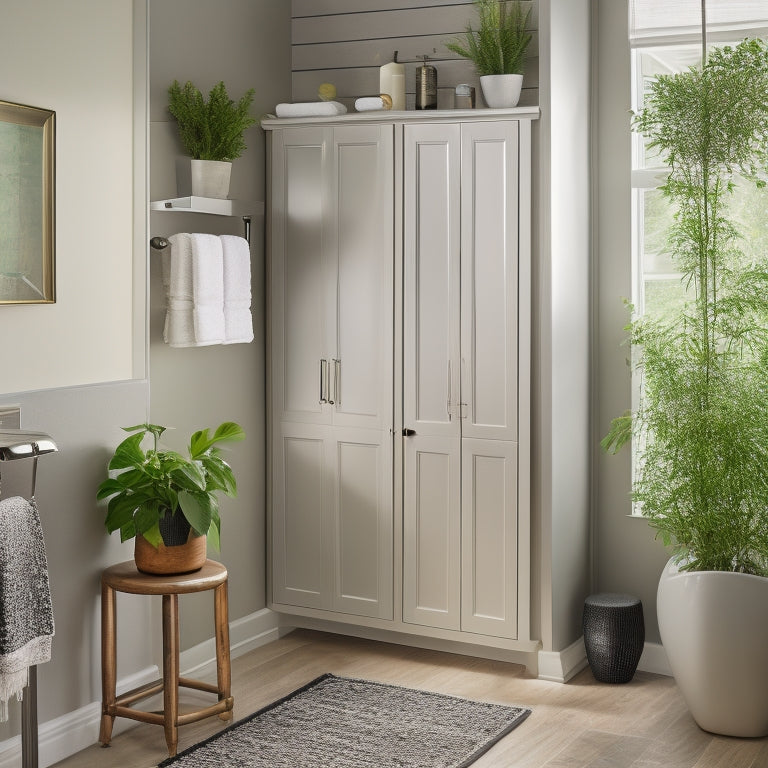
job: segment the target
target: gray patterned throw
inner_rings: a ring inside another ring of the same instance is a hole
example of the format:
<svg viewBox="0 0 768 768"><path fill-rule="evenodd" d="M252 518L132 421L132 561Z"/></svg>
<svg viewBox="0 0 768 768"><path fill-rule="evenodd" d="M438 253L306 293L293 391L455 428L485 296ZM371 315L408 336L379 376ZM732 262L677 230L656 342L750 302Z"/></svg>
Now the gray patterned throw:
<svg viewBox="0 0 768 768"><path fill-rule="evenodd" d="M21 497L11 497L0 502L0 721L7 721L7 702L13 694L20 698L27 681L29 666L49 661L51 656L51 645L54 628L46 556L42 530L35 502Z"/></svg>
<svg viewBox="0 0 768 768"><path fill-rule="evenodd" d="M362 680L343 678L327 674L212 737L161 763L159 768L232 768L246 766L250 768L465 768L530 715L530 709L472 701L455 697Z"/></svg>

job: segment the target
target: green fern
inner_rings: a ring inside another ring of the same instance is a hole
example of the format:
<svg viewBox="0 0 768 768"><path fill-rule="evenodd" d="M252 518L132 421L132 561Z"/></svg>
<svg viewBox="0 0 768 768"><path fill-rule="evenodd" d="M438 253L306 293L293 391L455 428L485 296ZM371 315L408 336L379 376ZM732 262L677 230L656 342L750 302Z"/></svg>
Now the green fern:
<svg viewBox="0 0 768 768"><path fill-rule="evenodd" d="M649 146L657 148L671 170L662 191L677 211L668 246L686 285L692 288L693 298L675 317L653 320L642 317L631 324L631 342L638 350L643 390L641 408L631 416L631 427L640 456L632 495L664 543L673 547L685 570L725 570L768 575L768 254L761 263L748 263L738 248L739 236L727 210L736 184L751 178L761 187L765 186L757 175L768 163L768 48L763 41L747 40L737 46L713 50L703 67L659 78L652 84L644 110L635 117L635 128L644 135ZM616 419L602 446L611 451L629 440L627 416Z"/></svg>
<svg viewBox="0 0 768 768"><path fill-rule="evenodd" d="M476 32L469 23L465 35L465 42L458 40L445 44L449 50L464 58L471 60L480 76L499 74L523 74L525 52L532 38L531 33L527 31L531 8L525 10L519 0L473 0L478 13L479 27Z"/></svg>
<svg viewBox="0 0 768 768"><path fill-rule="evenodd" d="M257 121L248 114L255 92L253 88L248 90L237 103L229 98L223 82L219 82L211 91L207 102L198 88L188 81L183 86L176 79L169 88L169 110L177 121L180 139L185 150L193 159L225 161L231 161L241 156L246 147L243 132Z"/></svg>

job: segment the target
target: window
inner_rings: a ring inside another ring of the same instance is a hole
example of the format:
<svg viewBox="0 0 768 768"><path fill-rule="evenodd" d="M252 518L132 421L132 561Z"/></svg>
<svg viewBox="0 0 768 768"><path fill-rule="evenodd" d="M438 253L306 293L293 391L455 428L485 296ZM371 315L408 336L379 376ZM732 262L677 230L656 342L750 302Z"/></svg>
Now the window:
<svg viewBox="0 0 768 768"><path fill-rule="evenodd" d="M631 101L633 112L642 109L644 96L651 81L660 74L671 74L701 63L703 47L737 42L746 37L768 36L768 2L764 0L630 0L629 11L632 87ZM642 136L632 134L632 299L635 316L650 314L659 317L676 310L686 299L686 288L667 251L666 235L673 218L673 212L657 188L668 174L659 157L646 147ZM746 185L737 191L733 200L734 212L742 232L748 235L741 243L747 259L751 253L768 252L768 219L752 188ZM640 376L633 366L632 406L635 411L642 395ZM637 453L635 444L633 448L633 467Z"/></svg>

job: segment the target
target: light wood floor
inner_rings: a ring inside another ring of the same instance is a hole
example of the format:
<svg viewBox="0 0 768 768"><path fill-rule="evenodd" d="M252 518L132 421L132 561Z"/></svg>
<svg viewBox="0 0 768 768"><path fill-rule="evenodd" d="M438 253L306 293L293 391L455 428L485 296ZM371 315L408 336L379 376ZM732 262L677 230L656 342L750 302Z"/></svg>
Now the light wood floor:
<svg viewBox="0 0 768 768"><path fill-rule="evenodd" d="M236 720L245 716L325 672L387 682L481 700L529 706L534 712L527 720L473 764L473 768L768 768L768 739L753 740L718 737L701 731L692 720L671 678L638 672L631 683L624 685L597 684L588 668L566 685L532 679L521 666L300 630L233 661L233 688ZM109 749L94 746L56 765L60 768L151 768L167 756L162 727L141 724L115 737ZM224 727L214 718L180 728L179 751Z"/></svg>

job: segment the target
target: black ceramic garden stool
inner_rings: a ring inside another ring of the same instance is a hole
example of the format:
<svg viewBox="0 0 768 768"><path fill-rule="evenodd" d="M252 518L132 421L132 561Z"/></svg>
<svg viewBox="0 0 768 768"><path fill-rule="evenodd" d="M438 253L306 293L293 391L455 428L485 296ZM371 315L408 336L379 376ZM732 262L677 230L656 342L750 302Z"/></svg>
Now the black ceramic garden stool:
<svg viewBox="0 0 768 768"><path fill-rule="evenodd" d="M585 601L583 616L583 633L588 661L595 677L599 681L609 683L627 683L633 678L643 649L645 636L642 603L638 598L626 594L600 593L588 597Z"/></svg>

